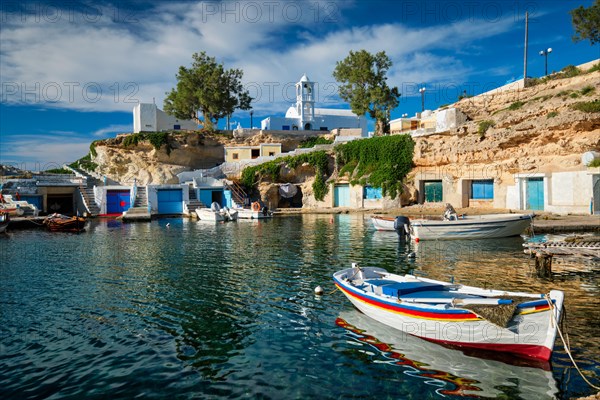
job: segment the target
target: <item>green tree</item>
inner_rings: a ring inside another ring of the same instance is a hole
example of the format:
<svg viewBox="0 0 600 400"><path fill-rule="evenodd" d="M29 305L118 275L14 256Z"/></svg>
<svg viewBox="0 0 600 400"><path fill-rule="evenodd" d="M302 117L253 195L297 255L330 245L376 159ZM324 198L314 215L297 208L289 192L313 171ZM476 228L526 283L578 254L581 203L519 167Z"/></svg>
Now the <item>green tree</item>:
<svg viewBox="0 0 600 400"><path fill-rule="evenodd" d="M206 129L212 129L217 124L218 120L232 114L237 109L247 110L251 108L251 98L241 82L243 71L239 69L225 69L222 64L217 63L214 57L210 57L204 52L193 54L193 63L191 68L180 66L177 76L177 87L168 92L164 102L164 111L181 119L194 119ZM198 117L199 112L202 116L202 122Z"/></svg>
<svg viewBox="0 0 600 400"><path fill-rule="evenodd" d="M351 51L345 59L337 62L332 76L340 83L338 91L341 98L349 103L353 112L358 115L363 115L367 113L376 120L376 134L380 135L389 131L389 121L391 110L398 106L400 94L397 87L390 88L387 83L387 72L393 63L383 50L374 55L364 50L355 52Z"/></svg>
<svg viewBox="0 0 600 400"><path fill-rule="evenodd" d="M600 42L600 0L595 0L594 4L587 8L581 6L570 11L575 32L573 39L576 42L589 39L592 46L596 43Z"/></svg>

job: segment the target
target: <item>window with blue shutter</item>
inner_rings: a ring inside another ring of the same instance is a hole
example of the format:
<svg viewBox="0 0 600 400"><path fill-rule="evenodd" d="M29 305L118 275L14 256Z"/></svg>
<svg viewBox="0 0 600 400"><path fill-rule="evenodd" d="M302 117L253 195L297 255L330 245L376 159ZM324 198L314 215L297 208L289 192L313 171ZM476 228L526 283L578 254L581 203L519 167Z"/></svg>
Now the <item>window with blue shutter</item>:
<svg viewBox="0 0 600 400"><path fill-rule="evenodd" d="M478 200L492 200L494 196L493 185L493 180L472 180L471 183L471 199Z"/></svg>

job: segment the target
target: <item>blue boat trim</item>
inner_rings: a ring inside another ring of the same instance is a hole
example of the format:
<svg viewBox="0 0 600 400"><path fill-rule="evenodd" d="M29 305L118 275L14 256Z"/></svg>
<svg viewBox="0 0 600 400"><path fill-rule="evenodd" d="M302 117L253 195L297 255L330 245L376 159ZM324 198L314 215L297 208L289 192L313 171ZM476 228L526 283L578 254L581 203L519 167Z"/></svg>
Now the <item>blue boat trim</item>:
<svg viewBox="0 0 600 400"><path fill-rule="evenodd" d="M378 297L372 297L366 296L365 292L355 288L353 286L345 284L340 281L334 276L334 280L338 285L360 297L370 298L369 299L392 307L415 311L435 313L442 314L472 314L472 312L468 310L458 309L449 310L443 309L436 309L424 307L420 307L417 305L409 305L406 303L399 303L395 301L389 301L385 299Z"/></svg>

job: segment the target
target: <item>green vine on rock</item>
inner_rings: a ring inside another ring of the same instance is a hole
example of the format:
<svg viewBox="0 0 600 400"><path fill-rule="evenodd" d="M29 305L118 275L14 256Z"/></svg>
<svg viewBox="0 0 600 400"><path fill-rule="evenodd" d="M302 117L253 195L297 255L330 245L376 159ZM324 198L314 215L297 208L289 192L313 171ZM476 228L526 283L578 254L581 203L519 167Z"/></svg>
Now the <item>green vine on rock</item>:
<svg viewBox="0 0 600 400"><path fill-rule="evenodd" d="M328 189L324 176L328 174L329 157L325 151L318 151L294 156L290 156L281 158L254 166L247 167L242 171L241 182L246 188L252 188L259 181L265 179L275 182L279 180L281 167L286 165L290 168L295 168L305 163L307 163L315 168L315 180L312 186L314 194L316 200L322 201L327 193Z"/></svg>
<svg viewBox="0 0 600 400"><path fill-rule="evenodd" d="M341 173L349 173L351 184L368 184L374 187L382 188L383 195L388 195L392 198L396 198L402 191L403 181L413 166L413 155L415 143L409 135L393 135L353 141L340 145L335 148L337 162Z"/></svg>

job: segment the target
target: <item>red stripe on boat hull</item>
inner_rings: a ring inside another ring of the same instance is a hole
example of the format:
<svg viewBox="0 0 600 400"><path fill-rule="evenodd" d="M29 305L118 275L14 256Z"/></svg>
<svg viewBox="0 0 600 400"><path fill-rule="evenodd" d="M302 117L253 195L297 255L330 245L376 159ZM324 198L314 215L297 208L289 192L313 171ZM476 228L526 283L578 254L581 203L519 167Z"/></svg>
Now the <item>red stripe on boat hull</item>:
<svg viewBox="0 0 600 400"><path fill-rule="evenodd" d="M537 360L548 361L550 360L552 352L547 347L535 345L504 344L492 343L479 343L455 342L433 339L425 337L420 337L422 339L452 347L477 349L487 351L503 352L517 355L524 358L528 358Z"/></svg>

